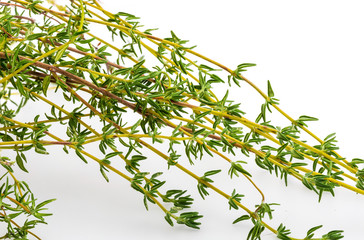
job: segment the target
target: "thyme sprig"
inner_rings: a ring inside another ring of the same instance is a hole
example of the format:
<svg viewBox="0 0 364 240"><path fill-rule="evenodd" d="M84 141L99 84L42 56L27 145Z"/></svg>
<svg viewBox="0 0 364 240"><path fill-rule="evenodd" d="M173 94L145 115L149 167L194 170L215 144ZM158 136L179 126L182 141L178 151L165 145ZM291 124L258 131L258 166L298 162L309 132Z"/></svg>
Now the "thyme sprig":
<svg viewBox="0 0 364 240"><path fill-rule="evenodd" d="M43 207L54 199L38 203L26 183L16 180L13 166L17 165L21 170L26 172L27 152L32 149L39 154L49 154L49 146L61 146L66 153L73 151L86 164L90 159L98 164L102 176L109 182L108 174L115 173L130 183L131 187L141 193L144 206L148 209L150 204L157 205L163 212L168 225L183 224L192 228L200 228L201 214L192 210L194 198L185 189L168 189L168 181L163 179L162 172L147 171L141 166L151 158L157 157L165 161L169 168L177 168L196 181L198 192L204 200L213 191L225 198L230 209L245 212L232 223L250 220L253 228L246 234L248 239L259 239L266 228L280 239L299 239L291 237L291 231L282 224L277 227L270 226L265 220L273 217L273 204L265 202L268 198L254 181L254 174L246 170L244 165L249 156L253 156L257 166L283 179L286 185L290 175L316 194L321 201L324 192L335 193L335 188L342 187L360 194L364 194L364 170L360 168L364 160L356 158L350 161L338 155L335 135L331 134L322 140L308 129L308 123L319 119L305 115L294 119L278 107L279 101L275 95L271 84L268 80L266 93L241 74L256 64L242 62L233 70L195 51L195 46L188 46L188 41L182 39L172 32L170 37L162 38L152 35L153 29L142 30L138 17L124 12L112 13L106 10L96 1L72 1L65 8L51 2L58 10L45 5L40 1L14 0L0 3L0 68L1 72L0 111L0 148L6 154L10 149L16 152L15 160L2 155L0 163L6 171L2 176L0 221L7 223L8 233L4 237L13 239L24 238L30 234L39 239L31 230L39 223L44 223L48 213L43 213ZM262 198L254 208L247 207L244 201L250 193L238 193L235 188L230 195L215 182L215 175L222 174L220 169L210 169L207 164L205 173L199 175L193 171L193 163L207 155L217 157L227 163L229 178L244 176ZM243 82L248 84L263 97L264 101L255 120L246 119L242 106L231 99L228 90L220 100L214 92L216 86L224 84L232 88L239 87ZM37 103L47 104L49 110L24 121L16 116L26 107ZM314 238L314 233L321 225L309 229L304 239L342 239L341 231L335 230L318 238ZM281 126L268 120L268 112L275 111L291 121L289 126ZM104 27L109 36L99 36L91 30L92 23ZM32 219L21 226L13 220L22 214ZM99 155L91 154L89 146L98 143ZM308 144L303 132L317 142L317 146ZM54 134L56 128L63 128L66 135L61 137ZM169 150L159 149L158 144L165 144ZM117 158L121 159L124 165L115 164ZM53 98L48 96L51 91L59 97ZM190 166L186 167L183 159L187 159ZM32 17L42 17L40 23ZM12 176L13 184L8 183Z"/></svg>

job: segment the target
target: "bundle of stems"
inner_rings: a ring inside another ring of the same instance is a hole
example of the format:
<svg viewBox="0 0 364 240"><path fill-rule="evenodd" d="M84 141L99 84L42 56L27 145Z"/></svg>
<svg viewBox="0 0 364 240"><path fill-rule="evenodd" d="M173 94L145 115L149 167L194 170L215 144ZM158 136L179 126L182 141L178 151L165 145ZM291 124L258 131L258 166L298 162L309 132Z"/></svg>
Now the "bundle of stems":
<svg viewBox="0 0 364 240"><path fill-rule="evenodd" d="M318 194L320 200L324 192L334 193L335 188L340 187L364 195L364 170L359 167L364 161L357 158L349 160L339 155L334 133L322 139L308 129L307 122L318 119L304 115L295 120L282 110L268 80L266 93L241 74L255 64L243 63L232 69L196 52L193 47L172 32L170 37L160 38L151 34L154 29L144 29L136 16L124 12L112 13L106 10L95 0L73 0L65 7L52 2L45 4L37 0L12 0L7 2L0 2L0 88L0 134L1 164L6 172L2 174L0 221L7 223L7 233L3 238L24 239L31 235L40 239L32 230L37 224L45 222L44 206L54 199L38 203L27 184L17 179L14 172L14 165L26 172L27 151L33 150L40 154L49 154L47 150L51 145L61 146L66 153L73 152L85 163L92 160L99 165L102 176L108 181L108 174L116 174L130 183L131 187L141 194L146 208L151 204L155 204L163 211L168 225L183 224L192 228L199 228L201 215L197 212L188 210L192 206L194 199L185 189L168 189L161 172L145 171L142 164L157 157L163 160L169 168L176 168L196 180L198 192L204 200L211 190L227 199L228 206L243 213L234 223L249 220L253 228L246 234L248 239L260 239L264 230L272 231L279 239L295 239L284 225L270 226L265 219L272 218L272 204L265 202L265 196L254 181L253 175L245 169L243 159L252 156L257 166L283 179L286 184L289 176L301 182L309 189ZM248 208L244 202L244 195L235 190L231 193L217 187L212 179L222 169L210 169L206 161L206 171L202 176L193 172L193 163L207 155L219 157L228 167L228 174L233 180L240 176L246 179L262 197L256 208ZM256 119L247 119L240 104L230 99L228 90L219 99L213 90L218 87L236 88L245 83L259 93L264 100ZM302 239L342 239L342 231L335 230L316 238L313 234L321 225L310 229ZM28 107L42 110L39 104L46 104L48 111L34 113L27 121L16 116ZM290 121L289 126L278 126L268 119L268 112L279 113ZM22 224L15 222L18 216L24 216L28 219ZM109 35L92 32L92 28L103 29ZM5 156L9 151L15 151L14 157ZM314 140L316 144L309 145L306 140ZM97 144L99 152L92 152ZM62 128L65 134L57 135ZM187 158L190 165L183 163Z"/></svg>

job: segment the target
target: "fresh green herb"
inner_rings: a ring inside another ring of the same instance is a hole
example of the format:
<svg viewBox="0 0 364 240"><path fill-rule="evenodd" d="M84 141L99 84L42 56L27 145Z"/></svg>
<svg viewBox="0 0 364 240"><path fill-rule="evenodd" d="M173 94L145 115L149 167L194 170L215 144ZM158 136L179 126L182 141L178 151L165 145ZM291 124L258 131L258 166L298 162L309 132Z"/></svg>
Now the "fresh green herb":
<svg viewBox="0 0 364 240"><path fill-rule="evenodd" d="M308 129L308 123L319 119L304 115L295 120L282 110L269 80L266 94L241 74L256 64L242 62L233 70L194 51L195 46L190 46L172 31L170 37L160 38L151 34L153 29L142 29L138 17L124 12L112 13L105 10L96 0L74 0L66 8L49 1L56 7L52 9L40 1L13 0L0 3L0 99L0 150L0 163L4 170L0 180L0 221L7 225L7 234L1 238L16 239L27 239L32 236L40 239L33 231L38 224L44 223L49 213L43 212L54 199L38 202L25 182L17 180L15 166L27 173L27 151L33 149L40 154L49 154L48 146L62 146L65 153L74 152L85 163L96 162L104 179L109 182L108 175L115 174L129 182L131 187L140 193L146 210L152 205L158 206L164 213L166 222L172 226L176 223L199 229L202 214L188 209L193 207L194 198L186 190L169 188L168 179L164 180L161 172L146 171L143 164L156 158L164 160L169 168L176 168L195 180L199 194L204 200L212 191L225 198L230 209L241 211L243 215L232 223L247 224L249 219L253 227L246 235L250 240L261 239L263 231L271 231L280 239L299 239L291 237L291 231L282 224L277 227L271 226L265 220L273 218L272 204L266 203L264 194L254 182L253 170L245 168L244 156L254 156L257 166L283 179L285 183L292 177L317 194L320 201L325 191L335 195L335 189L340 187L364 195L364 160L355 158L350 161L339 155L335 134L331 134L322 140ZM234 189L231 193L214 185L223 172L219 169L213 171L207 166L204 175L195 174L193 163L203 159L205 155L213 156L228 164L229 169L227 173L233 182L239 176L247 179L263 199L253 208L248 208L243 200L249 196L249 192L239 193ZM246 82L263 97L264 102L260 107L260 113L255 120L246 119L242 104L230 100L228 88L220 100L213 91L224 84L226 88L239 86ZM33 121L26 121L17 117L26 105L41 103L48 104L49 110L33 117ZM309 229L304 239L341 239L342 231L334 230L318 238L314 238L314 233L320 226ZM269 120L269 113L280 113L290 121L289 126L281 126ZM110 36L99 36L88 26L92 23L103 26ZM54 134L56 129L63 129L67 136L60 137ZM47 97L50 92L61 96L54 101ZM96 149L93 143L98 143L99 157L89 152ZM16 151L15 159L7 157L8 151ZM307 144L308 137L319 142L314 145ZM27 219L23 225L17 222L19 216ZM43 17L42 21L35 23L34 15ZM161 150L160 144L167 146L169 150ZM187 168L182 162L187 159L190 164ZM73 107L65 107L66 102L71 102Z"/></svg>

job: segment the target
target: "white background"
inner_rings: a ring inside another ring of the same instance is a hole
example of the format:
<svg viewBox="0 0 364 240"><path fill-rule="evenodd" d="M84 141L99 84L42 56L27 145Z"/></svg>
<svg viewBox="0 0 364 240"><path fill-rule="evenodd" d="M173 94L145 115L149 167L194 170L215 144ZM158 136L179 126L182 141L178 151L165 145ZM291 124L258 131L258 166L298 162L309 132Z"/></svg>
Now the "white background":
<svg viewBox="0 0 364 240"><path fill-rule="evenodd" d="M290 0L232 1L164 1L158 0L120 1L102 0L103 7L113 12L127 12L141 17L141 22L148 28L160 28L154 34L163 38L168 36L171 29L181 38L190 40L191 45L199 45L195 50L232 68L243 62L252 62L258 64L244 75L265 91L267 79L271 81L276 97L281 100L281 107L295 118L304 115L319 117L320 121L310 124L310 128L322 138L333 132L337 133L341 154L349 158L358 157L364 158L363 145L363 82L364 46L362 1L309 0L303 1ZM33 155L27 166L29 174L17 174L22 179L28 181L34 192L41 199L58 198L49 207L54 216L48 218L48 225L40 228L35 232L44 239L58 240L63 239L178 239L245 239L250 226L249 222L232 225L232 221L244 212L229 211L226 199L212 193L204 202L194 195L197 202L192 211L199 211L203 216L201 230L195 230L179 225L172 228L163 219L164 215L157 207L151 206L149 212L144 209L141 195L130 188L127 182L109 173L111 183L106 183L98 172L98 166L92 162L87 165L72 155L65 155L62 150L54 148L53 154L46 156ZM317 196L291 178L288 188L281 181L251 164L247 167L266 195L267 201L281 203L275 210L272 225L276 227L282 222L293 231L292 237L302 237L309 228L320 224L324 225L322 233L335 229L345 230L345 239L360 239L364 232L363 213L363 197L338 188L335 199L326 194L321 202L317 204ZM242 90L232 90L230 98L242 103L243 110L254 120L263 100L244 83ZM197 193L195 183L177 172L172 172L172 185L190 189L193 194ZM248 195L253 191L245 181L234 179L238 192ZM197 170L203 164L217 164L215 159L206 159L196 165ZM276 239L270 232L264 231L262 240ZM222 182L217 185L230 187L230 181Z"/></svg>

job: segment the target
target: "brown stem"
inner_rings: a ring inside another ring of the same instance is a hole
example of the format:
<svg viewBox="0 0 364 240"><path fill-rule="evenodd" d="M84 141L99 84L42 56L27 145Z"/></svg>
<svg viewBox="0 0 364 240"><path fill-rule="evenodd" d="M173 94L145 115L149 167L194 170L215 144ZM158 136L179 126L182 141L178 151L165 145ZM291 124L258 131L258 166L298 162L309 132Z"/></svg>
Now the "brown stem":
<svg viewBox="0 0 364 240"><path fill-rule="evenodd" d="M35 20L29 17L21 16L11 16L14 18L20 19L24 19L29 21L33 23L35 23Z"/></svg>
<svg viewBox="0 0 364 240"><path fill-rule="evenodd" d="M64 76L74 80L78 83L84 85L88 86L90 88L99 92L103 94L103 95L116 100L126 106L132 109L136 109L136 105L129 102L113 94L101 87L99 87L92 83L82 78L64 70L54 66L44 63L38 61L33 63L33 65L44 69L52 72L56 72ZM25 60L32 61L32 60L26 57L21 56L17 56L22 60ZM0 52L0 58L4 58L6 57L4 52Z"/></svg>

